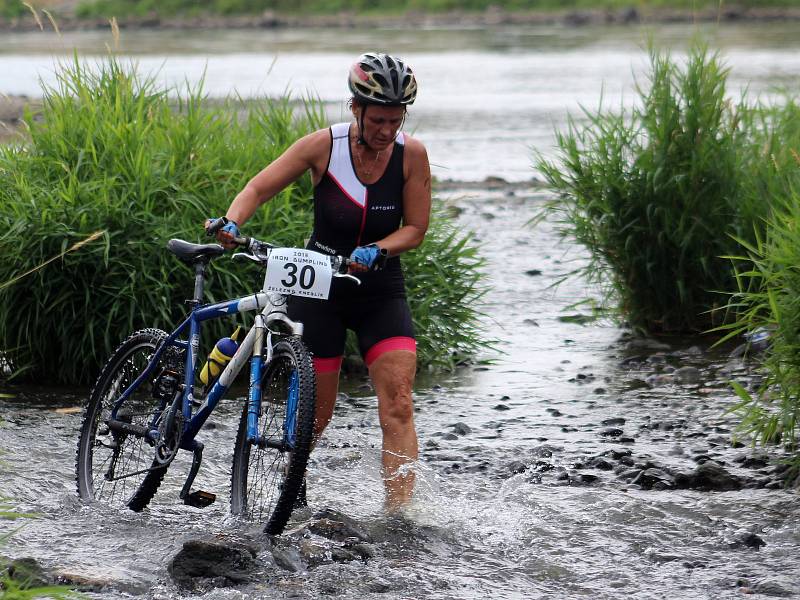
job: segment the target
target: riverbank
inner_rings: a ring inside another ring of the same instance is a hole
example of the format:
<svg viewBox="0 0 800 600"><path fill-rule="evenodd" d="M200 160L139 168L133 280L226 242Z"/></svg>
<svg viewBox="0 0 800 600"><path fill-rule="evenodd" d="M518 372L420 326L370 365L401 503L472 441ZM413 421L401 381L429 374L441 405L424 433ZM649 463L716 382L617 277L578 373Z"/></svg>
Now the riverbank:
<svg viewBox="0 0 800 600"><path fill-rule="evenodd" d="M628 7L619 9L512 11L493 6L484 11L466 11L462 10L438 12L411 11L397 15L363 14L347 11L330 14L288 14L268 11L255 15L202 15L165 17L154 14L138 17L125 17L116 19L120 29L257 29L338 27L343 28L385 28L414 27L471 28L504 25L555 25L572 27L608 24L643 24L709 22L762 22L800 20L800 8L788 7L742 7L733 5L716 8L694 10L673 8ZM53 22L41 15L26 14L20 17L0 19L0 31L29 31L54 27ZM109 26L109 18L79 18L74 15L55 11L57 27L60 31L101 29Z"/></svg>

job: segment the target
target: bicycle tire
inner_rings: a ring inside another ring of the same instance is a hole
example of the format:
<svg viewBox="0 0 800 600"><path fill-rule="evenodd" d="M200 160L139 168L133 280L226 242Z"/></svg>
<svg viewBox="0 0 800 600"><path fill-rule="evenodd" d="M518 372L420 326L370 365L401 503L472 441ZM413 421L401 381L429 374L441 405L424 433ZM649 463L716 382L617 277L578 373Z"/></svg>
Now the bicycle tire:
<svg viewBox="0 0 800 600"><path fill-rule="evenodd" d="M99 501L114 507L126 507L136 512L143 510L153 498L165 475L166 467L155 461L154 443L141 437L109 431L108 426L102 426L119 394L133 382L147 365L155 350L168 335L159 329L144 329L134 333L121 343L103 367L85 405L76 456L76 482L79 496L86 501ZM170 404L167 400L157 398L153 392L155 380L166 367L177 372L181 381L184 370L182 359L185 352L170 348L162 356L151 380L143 382L120 408L117 414L129 414L132 423L143 424L156 422L163 417Z"/></svg>
<svg viewBox="0 0 800 600"><path fill-rule="evenodd" d="M316 382L310 353L297 336L281 338L273 347L273 358L266 367L262 380L262 398L258 429L259 436L275 441L284 438L287 420L286 410L292 373L296 373L297 399L294 424L295 441L291 451L255 445L247 441L247 427L248 405L244 405L235 443L231 479L231 512L251 520L266 521L265 532L275 536L282 532L290 516L304 480L306 467L312 446L316 396Z"/></svg>

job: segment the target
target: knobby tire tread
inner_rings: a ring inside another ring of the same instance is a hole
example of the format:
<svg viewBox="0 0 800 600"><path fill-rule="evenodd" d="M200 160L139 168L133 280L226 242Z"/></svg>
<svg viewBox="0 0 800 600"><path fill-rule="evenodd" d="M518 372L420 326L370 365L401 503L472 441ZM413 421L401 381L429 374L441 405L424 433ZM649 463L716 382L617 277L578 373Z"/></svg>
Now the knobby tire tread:
<svg viewBox="0 0 800 600"><path fill-rule="evenodd" d="M95 500L88 496L88 489L83 489L81 476L91 478L92 466L88 460L88 453L82 453L83 443L89 443L96 411L101 410L102 394L128 356L131 349L144 342L152 341L155 347L167 337L167 332L154 328L147 328L133 333L120 344L103 367L84 406L76 456L76 483L79 496L85 500ZM147 506L154 496L164 478L167 468L163 467L147 473L127 504L132 511L140 512ZM152 466L157 464L154 459Z"/></svg>
<svg viewBox="0 0 800 600"><path fill-rule="evenodd" d="M305 477L306 468L312 447L316 399L316 380L311 355L299 337L291 336L281 339L273 345L274 357L287 352L291 356L298 375L299 390L296 433L297 440L289 462L288 472L283 480L283 487L265 528L265 532L271 535L279 535L283 530L290 517ZM247 446L247 424L248 404L246 403L243 410L235 442L231 482L231 509L235 515L244 505L247 492L247 479L249 463L249 454Z"/></svg>

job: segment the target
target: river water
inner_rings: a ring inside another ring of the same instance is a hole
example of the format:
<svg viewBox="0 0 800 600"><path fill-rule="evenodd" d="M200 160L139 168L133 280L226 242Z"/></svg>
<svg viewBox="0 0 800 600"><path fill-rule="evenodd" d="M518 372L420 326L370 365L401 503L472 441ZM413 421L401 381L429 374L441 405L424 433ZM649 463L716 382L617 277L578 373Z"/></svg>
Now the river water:
<svg viewBox="0 0 800 600"><path fill-rule="evenodd" d="M202 511L175 503L187 462L175 463L151 508L139 515L82 505L74 491L73 470L79 415L57 410L80 406L85 390L3 388L0 403L1 495L13 498L20 511L39 513L5 544L4 554L34 557L52 571L107 583L94 597L241 599L270 598L719 598L797 596L800 499L794 489L780 489L773 461L782 457L777 447L764 455L730 441L735 419L722 413L735 402L726 381L750 381L752 365L730 357L731 347L710 350L699 340L671 339L666 347L638 345L611 323L567 323L574 302L598 293L577 277L551 287L585 259L580 250L559 240L554 223L528 224L549 194L522 186L491 189L458 183L441 189L438 197L452 207L458 227L472 231L484 257L491 292L487 295L485 336L498 340L492 363L420 376L415 392L421 451L415 503L402 518L383 515L379 429L372 390L358 377L346 381L332 426L314 455L308 476L310 506L343 511L371 534L375 555L365 562L330 563L290 573L264 562L264 574L254 583L193 593L177 589L165 566L187 540L211 534L223 537L253 536L257 533L229 517L227 485L240 399L224 402L211 421L217 426L204 434L205 461L196 486L218 493L217 503ZM312 81L333 112L342 94L340 67L364 46L395 44L417 68L424 86L412 125L427 145L440 177L474 181L492 175L516 181L531 179L529 148L549 145L551 123L563 122L565 109L598 102L601 80L611 103L630 96L631 72L642 67L641 32L635 29L519 30L487 31L295 32L129 33L122 38L127 50L138 49L140 63L168 80L207 64L206 87L213 94L227 93L232 82L254 93ZM736 86L750 78L758 91L797 76L798 26L744 26L715 32L734 69ZM39 52L35 35L7 36L0 44L0 91L35 94L35 73L46 79L50 56ZM737 491L705 491L650 484L632 474L652 469L684 474L711 459L746 484ZM57 43L74 44L88 51L102 44L102 34L72 34ZM676 27L659 33L679 50L686 41L687 31ZM682 381L671 371L694 367L694 377ZM271 76L262 73L278 51ZM323 53L327 39L338 52ZM158 57L140 50L159 47Z"/></svg>

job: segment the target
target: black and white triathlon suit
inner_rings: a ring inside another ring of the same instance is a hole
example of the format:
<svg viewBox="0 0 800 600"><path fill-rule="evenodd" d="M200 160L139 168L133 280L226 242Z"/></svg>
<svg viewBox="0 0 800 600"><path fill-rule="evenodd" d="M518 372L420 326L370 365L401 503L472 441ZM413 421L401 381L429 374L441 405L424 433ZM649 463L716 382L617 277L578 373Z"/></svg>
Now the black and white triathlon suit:
<svg viewBox="0 0 800 600"><path fill-rule="evenodd" d="M411 314L407 303L403 275L399 257L389 257L383 270L356 274L362 285L345 278L334 278L328 301L290 296L288 307L289 317L304 324L304 341L314 355L315 369L319 372L338 371L341 365L347 329L352 329L357 336L360 352L368 365L385 352L396 350L416 350ZM395 140L387 167L379 180L371 184L364 184L357 176L350 147L349 122L330 126L332 145L327 169L314 191L314 229L306 248L326 254L349 256L354 249L380 240L400 228L403 216L403 177L404 135L400 132Z"/></svg>

